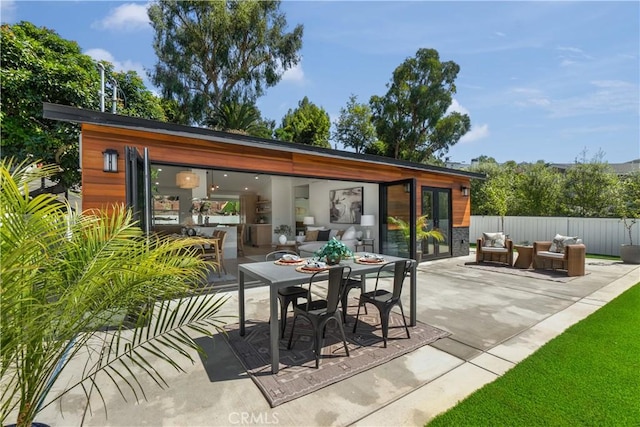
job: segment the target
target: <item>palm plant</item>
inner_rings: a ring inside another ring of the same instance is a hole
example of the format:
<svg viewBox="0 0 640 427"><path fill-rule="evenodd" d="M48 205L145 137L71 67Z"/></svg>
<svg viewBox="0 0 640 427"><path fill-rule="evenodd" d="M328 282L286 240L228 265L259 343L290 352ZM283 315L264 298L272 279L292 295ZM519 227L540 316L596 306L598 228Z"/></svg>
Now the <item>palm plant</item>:
<svg viewBox="0 0 640 427"><path fill-rule="evenodd" d="M57 203L50 193L29 197L29 184L54 172L50 167L36 168L24 163L14 165L10 159L0 162L0 248L2 256L1 272L0 349L0 422L3 426L9 416L17 416L17 426L30 426L39 412L76 387L81 387L88 403L93 391L101 397L100 380L112 380L124 399L124 390L130 389L136 398L145 392L137 376L148 375L161 387L168 386L151 362L159 359L180 370L177 357L195 362L189 351L201 349L189 334L194 333L209 336L222 329L223 319L218 313L226 298L197 289L209 266L194 254L194 239L158 239L145 236L132 220L129 210L116 206L108 212L74 213L66 203ZM70 365L73 371L62 376Z"/></svg>
<svg viewBox="0 0 640 427"><path fill-rule="evenodd" d="M444 236L438 229L428 229L428 215L424 215L416 218L416 241L421 242L428 240L426 239L432 238L439 242L444 241ZM398 227L408 247L410 247L410 224L406 221L400 218L389 216L388 218L388 222Z"/></svg>

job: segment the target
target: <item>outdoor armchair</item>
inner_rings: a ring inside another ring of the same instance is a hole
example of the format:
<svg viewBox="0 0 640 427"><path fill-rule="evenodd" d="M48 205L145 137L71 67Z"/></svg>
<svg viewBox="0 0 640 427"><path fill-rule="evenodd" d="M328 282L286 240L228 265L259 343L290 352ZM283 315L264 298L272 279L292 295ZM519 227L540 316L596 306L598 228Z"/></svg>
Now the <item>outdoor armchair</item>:
<svg viewBox="0 0 640 427"><path fill-rule="evenodd" d="M585 275L585 267L586 247L579 238L571 238L568 244L562 244L560 248L551 241L537 241L533 243L533 263L534 269L543 269L566 270L568 276L581 276Z"/></svg>
<svg viewBox="0 0 640 427"><path fill-rule="evenodd" d="M502 233L499 232L495 233L483 233L483 236L477 240L476 253L476 263L487 262L494 262L506 264L512 267L513 263L513 244L512 240Z"/></svg>

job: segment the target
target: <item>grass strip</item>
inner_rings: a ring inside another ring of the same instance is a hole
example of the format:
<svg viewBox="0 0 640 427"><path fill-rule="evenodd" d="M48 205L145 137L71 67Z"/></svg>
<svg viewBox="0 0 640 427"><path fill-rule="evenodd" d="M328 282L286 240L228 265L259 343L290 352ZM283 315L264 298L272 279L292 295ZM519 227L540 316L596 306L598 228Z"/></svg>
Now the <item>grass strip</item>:
<svg viewBox="0 0 640 427"><path fill-rule="evenodd" d="M640 282L615 299L549 342L495 381L486 385L449 410L427 423L429 427L450 426L640 426Z"/></svg>

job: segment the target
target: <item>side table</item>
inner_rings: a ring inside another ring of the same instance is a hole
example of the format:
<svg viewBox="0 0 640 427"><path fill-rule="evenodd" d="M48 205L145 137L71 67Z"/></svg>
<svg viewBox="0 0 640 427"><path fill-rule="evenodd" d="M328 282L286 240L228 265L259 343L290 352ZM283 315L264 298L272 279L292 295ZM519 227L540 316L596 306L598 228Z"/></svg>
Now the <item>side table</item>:
<svg viewBox="0 0 640 427"><path fill-rule="evenodd" d="M359 247L360 249L361 247L363 251L365 251L367 246L371 248L371 252L375 252L375 244L374 246L375 239L362 239L362 240L358 242L355 244L355 248L356 252L360 252Z"/></svg>
<svg viewBox="0 0 640 427"><path fill-rule="evenodd" d="M518 254L518 255L514 264L514 268L526 269L530 269L533 259L533 246L519 245L513 245L514 248Z"/></svg>

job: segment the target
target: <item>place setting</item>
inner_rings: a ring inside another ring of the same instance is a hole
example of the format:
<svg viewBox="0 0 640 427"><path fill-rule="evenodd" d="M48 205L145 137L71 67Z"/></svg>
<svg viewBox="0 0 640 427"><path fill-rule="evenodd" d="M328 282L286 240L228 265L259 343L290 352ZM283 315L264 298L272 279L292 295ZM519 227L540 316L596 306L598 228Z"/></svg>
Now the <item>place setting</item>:
<svg viewBox="0 0 640 427"><path fill-rule="evenodd" d="M284 266L297 266L304 265L307 260L297 255L291 254L283 254L282 257L274 261L274 264Z"/></svg>
<svg viewBox="0 0 640 427"><path fill-rule="evenodd" d="M355 262L361 264L381 264L387 261L385 259L382 255L379 254L365 253L363 255L356 257L355 258Z"/></svg>
<svg viewBox="0 0 640 427"><path fill-rule="evenodd" d="M312 259L307 259L302 265L296 267L296 271L303 273L314 273L320 271L328 270L331 267L325 262Z"/></svg>

